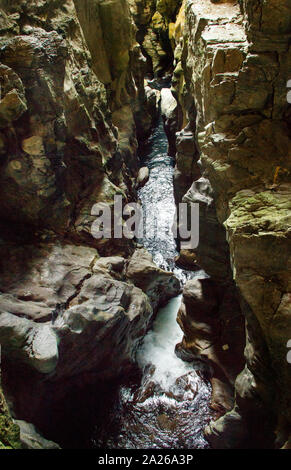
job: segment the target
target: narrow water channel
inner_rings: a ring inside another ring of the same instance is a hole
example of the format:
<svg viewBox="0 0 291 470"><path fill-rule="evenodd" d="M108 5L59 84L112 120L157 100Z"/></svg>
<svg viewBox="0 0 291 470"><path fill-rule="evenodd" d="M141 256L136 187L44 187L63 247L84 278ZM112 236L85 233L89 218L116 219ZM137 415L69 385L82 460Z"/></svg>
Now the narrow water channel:
<svg viewBox="0 0 291 470"><path fill-rule="evenodd" d="M152 329L146 336L137 353L137 362L140 372L139 378L121 386L117 394L117 398L108 416L106 429L96 431L93 447L118 448L185 448L206 448L208 445L203 435L203 429L209 421L210 415L208 405L211 391L210 386L203 378L201 363L186 363L175 355L175 345L182 340L182 332L176 320L181 301L181 295L173 299L163 308L159 310ZM203 271L195 272L184 271L175 266L176 246L171 229L175 213L175 204L173 190L174 161L167 154L167 140L164 130L162 116L160 119L141 158L143 166L148 166L150 173L149 179L145 186L139 190L139 198L142 204L144 216L144 223L147 227L147 234L141 242L152 255L157 265L176 274L182 285L189 279L206 276Z"/></svg>

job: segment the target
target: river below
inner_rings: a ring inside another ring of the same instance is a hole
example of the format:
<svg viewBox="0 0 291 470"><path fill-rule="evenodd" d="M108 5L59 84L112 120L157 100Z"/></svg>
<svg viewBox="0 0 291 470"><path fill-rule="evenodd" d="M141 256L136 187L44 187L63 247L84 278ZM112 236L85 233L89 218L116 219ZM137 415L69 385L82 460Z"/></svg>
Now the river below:
<svg viewBox="0 0 291 470"><path fill-rule="evenodd" d="M188 363L183 361L175 355L175 345L181 341L183 334L176 320L181 301L181 295L173 299L164 307L159 310L152 328L147 334L137 352L137 363L140 373L126 383L120 386L102 428L96 427L93 439L93 448L126 448L130 449L147 448L159 449L168 448L176 449L207 448L208 444L203 435L203 429L210 420L210 412L208 407L211 391L210 385L203 377L203 366L200 361ZM203 271L194 272L182 270L175 265L175 258L177 254L176 245L171 228L175 214L175 204L173 190L173 181L174 163L172 158L167 155L167 140L164 130L162 117L161 116L141 157L143 166L148 166L150 173L149 179L145 186L139 190L139 198L143 208L144 225L147 229L146 235L140 242L151 253L156 264L166 270L173 272L183 285L187 280L196 277L207 277Z"/></svg>

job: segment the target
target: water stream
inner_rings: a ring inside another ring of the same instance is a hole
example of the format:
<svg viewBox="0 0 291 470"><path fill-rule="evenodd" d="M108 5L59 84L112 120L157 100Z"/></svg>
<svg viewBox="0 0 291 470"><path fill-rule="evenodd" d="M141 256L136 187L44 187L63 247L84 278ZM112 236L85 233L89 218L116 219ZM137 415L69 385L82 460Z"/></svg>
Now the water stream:
<svg viewBox="0 0 291 470"><path fill-rule="evenodd" d="M101 434L97 431L94 440L94 447L119 448L204 448L208 446L203 436L203 429L209 421L210 415L208 405L211 391L201 372L203 366L199 363L186 363L175 355L175 345L181 341L183 334L176 320L181 301L181 296L174 298L163 308L159 310L152 329L146 336L137 353L137 363L141 372L140 377L121 386L118 392L118 396L107 418L107 427ZM175 212L175 204L173 190L173 160L167 154L167 141L161 116L147 146L147 152L142 155L143 165L149 166L150 172L149 181L139 191L139 197L143 207L145 225L150 229L142 243L152 255L157 265L175 274L183 285L189 278L206 276L203 271L191 272L177 268L174 261L177 255L176 246L171 229ZM157 214L157 220L153 214Z"/></svg>

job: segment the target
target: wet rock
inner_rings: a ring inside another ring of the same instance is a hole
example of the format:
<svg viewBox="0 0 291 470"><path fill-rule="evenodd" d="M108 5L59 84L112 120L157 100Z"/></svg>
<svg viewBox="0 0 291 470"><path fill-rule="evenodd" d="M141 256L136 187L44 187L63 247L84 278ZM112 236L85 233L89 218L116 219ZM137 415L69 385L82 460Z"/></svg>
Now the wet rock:
<svg viewBox="0 0 291 470"><path fill-rule="evenodd" d="M53 328L60 339L60 348L63 352L62 361L58 363L57 376L59 377L76 375L86 371L101 372L101 376L108 378L118 376L125 366L134 360L135 349L140 339L145 333L152 314L152 310L147 298L140 289L97 273L85 281L78 295L71 304L70 308L57 318ZM115 347L119 347L116 355Z"/></svg>
<svg viewBox="0 0 291 470"><path fill-rule="evenodd" d="M20 318L15 315L1 311L0 318L0 340L3 350L4 355L9 354L10 358L17 362L22 362L40 373L47 374L54 372L58 361L58 341L57 337L49 324L37 324L24 318Z"/></svg>
<svg viewBox="0 0 291 470"><path fill-rule="evenodd" d="M146 96L147 106L149 110L151 115L155 118L157 118L158 117L160 100L161 100L161 92L158 90L153 88L146 84L145 88L145 92Z"/></svg>
<svg viewBox="0 0 291 470"><path fill-rule="evenodd" d="M111 276L120 280L124 280L124 275L125 259L121 257L117 256L113 257L102 257L97 260L93 267L93 272L96 273L101 272L104 274L108 274Z"/></svg>
<svg viewBox="0 0 291 470"><path fill-rule="evenodd" d="M9 255L9 263L5 262L3 256L1 261L0 300L0 308L2 312L6 312L38 322L46 322L52 319L54 311L63 306L78 292L78 287L89 274L91 265L97 257L96 250L86 247L64 244L59 243L44 244L36 246L30 245L5 244L0 247L0 252Z"/></svg>
<svg viewBox="0 0 291 470"><path fill-rule="evenodd" d="M2 347L2 356L5 367L5 387L16 415L36 424L41 428L49 427L47 417L55 407L60 406L69 390L74 386L81 388L98 380L106 381L115 379L133 366L137 346L147 331L153 311L146 295L135 286L112 278L109 272L105 273L101 270L96 273L91 272L89 277L84 279L73 297L65 308L60 311L52 323L38 323L6 312L0 313L0 339ZM15 380L15 369L20 370ZM47 395L51 396L48 404L46 400Z"/></svg>
<svg viewBox="0 0 291 470"><path fill-rule="evenodd" d="M182 269L191 270L199 269L199 267L197 263L197 259L196 254L192 252L194 251L188 250L180 250L179 254L175 260L175 264Z"/></svg>
<svg viewBox="0 0 291 470"><path fill-rule="evenodd" d="M60 446L54 442L50 441L46 439L42 436L40 434L36 429L34 425L21 420L16 420L15 423L19 426L20 430L20 439L23 449L60 449Z"/></svg>
<svg viewBox="0 0 291 470"><path fill-rule="evenodd" d="M140 188L144 186L147 182L149 178L149 168L147 167L142 167L139 171L137 178L137 184L136 182L137 188Z"/></svg>
<svg viewBox="0 0 291 470"><path fill-rule="evenodd" d="M160 306L166 303L171 297L175 297L180 291L180 285L178 279L170 272L162 270L153 263L151 255L144 249L137 249L134 253L129 262L127 267L126 274L127 278L144 291L148 296L155 311Z"/></svg>
<svg viewBox="0 0 291 470"><path fill-rule="evenodd" d="M176 348L178 354L182 359L190 362L194 358L201 358L208 364L212 389L210 407L217 412L216 417L220 416L232 408L234 399L233 394L234 380L243 367L242 353L244 345L243 322L238 301L233 292L232 286L227 287L216 283L207 277L206 279L195 279L187 282L184 288L182 304L178 314L178 322L184 333L183 341ZM228 331L224 328L228 324Z"/></svg>
<svg viewBox="0 0 291 470"><path fill-rule="evenodd" d="M50 407L61 402L72 385L71 380L79 387L97 380L109 381L118 377L133 366L137 346L149 327L155 309L179 291L179 283L171 274L160 269L153 263L150 255L142 248L127 264L123 257L99 257L95 249L52 241L35 245L2 244L0 249L9 255L9 263L5 262L2 267L0 306L0 339L5 370L5 387L16 414L28 421L43 426L42 415L50 412ZM47 392L52 397L49 405L43 403ZM15 368L20 371L15 381ZM142 286L144 291L135 286Z"/></svg>
<svg viewBox="0 0 291 470"><path fill-rule="evenodd" d="M177 425L177 423L169 417L164 413L165 414L162 414L158 415L157 420L159 427L163 430L173 431L176 429Z"/></svg>
<svg viewBox="0 0 291 470"><path fill-rule="evenodd" d="M175 384L169 388L169 392L167 392L167 396L176 400L180 402L183 401L193 400L198 392L198 384L196 371L193 371L182 376L176 379Z"/></svg>
<svg viewBox="0 0 291 470"><path fill-rule="evenodd" d="M217 218L213 190L208 179L202 177L195 181L187 192L183 197L182 201L186 203L199 203L199 243L197 248L194 253L198 264L204 268L208 275L217 280L228 280L232 277L229 259L229 248L226 239L225 229L220 224Z"/></svg>
<svg viewBox="0 0 291 470"><path fill-rule="evenodd" d="M144 78L144 71L142 75L142 80L145 84L144 91L144 95L141 95L140 100L140 111L135 112L135 121L137 136L140 144L145 141L149 137L154 126L159 116L160 91L149 86L147 81Z"/></svg>
<svg viewBox="0 0 291 470"><path fill-rule="evenodd" d="M176 152L176 132L179 126L179 117L178 104L171 91L169 88L163 88L161 91L161 113L163 118L165 131L169 142L168 149L168 154L173 157L175 156Z"/></svg>
<svg viewBox="0 0 291 470"><path fill-rule="evenodd" d="M200 172L196 164L199 157L195 136L194 132L187 126L176 134L176 151L175 184L175 193L177 202L181 202L183 196L189 188L194 180L200 176Z"/></svg>
<svg viewBox="0 0 291 470"><path fill-rule="evenodd" d="M20 449L21 447L19 426L12 420L1 386L0 387L0 449Z"/></svg>
<svg viewBox="0 0 291 470"><path fill-rule="evenodd" d="M290 141L287 129L289 119L286 113L286 82L289 78L286 65L290 60L287 45L287 23L278 18L286 10L286 2L281 0L262 5L257 9L253 2L220 2L216 6L209 2L202 3L194 0L186 5L185 14L184 43L177 44L177 54L182 70L175 83L178 88L185 79L185 87L175 89L199 149L199 169L203 177L196 180L184 198L188 202L195 201L200 203L200 243L196 252L199 263L222 289L225 282L227 289L226 309L231 308L230 279L233 278L238 289L247 330L245 354L246 367L236 381L236 407L210 426L208 437L214 447L244 446L273 447L275 430L279 437L277 445L282 447L290 435L290 402L287 398L290 381L287 374L286 345L290 330L286 320L286 300L290 290L287 261L289 232L287 225L290 195L290 169L285 157L290 151ZM224 338L216 352L222 347L221 364L225 361L231 348L229 338ZM177 172L176 187L177 198L181 193L178 186L186 181L188 170L182 168ZM197 331L189 335L189 344L198 342L206 355L209 350L207 341L195 338ZM224 324L224 331L236 331L232 320ZM277 11L272 19L271 11ZM221 306L218 316L224 311ZM232 364L227 362L225 370Z"/></svg>
<svg viewBox="0 0 291 470"><path fill-rule="evenodd" d="M135 399L137 403L142 403L146 401L147 399L159 396L163 394L164 392L162 388L157 382L151 380L145 379L147 380L143 381L142 387L139 391L139 392L135 394Z"/></svg>
<svg viewBox="0 0 291 470"><path fill-rule="evenodd" d="M205 435L211 444L212 448L225 449L232 449L244 447L244 428L245 424L242 419L240 415L235 411L231 411L226 413L223 419L213 422L207 427L205 429Z"/></svg>

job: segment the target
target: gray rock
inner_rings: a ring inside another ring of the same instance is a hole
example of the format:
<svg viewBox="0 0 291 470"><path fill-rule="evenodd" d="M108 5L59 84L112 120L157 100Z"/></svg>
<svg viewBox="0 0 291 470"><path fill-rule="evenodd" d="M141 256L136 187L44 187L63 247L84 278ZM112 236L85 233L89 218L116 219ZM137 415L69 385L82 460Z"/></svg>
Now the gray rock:
<svg viewBox="0 0 291 470"><path fill-rule="evenodd" d="M178 129L179 125L179 121L178 104L171 91L169 88L163 88L161 92L161 113L163 118L165 131L169 142L168 149L168 154L174 158L176 151L176 133Z"/></svg>
<svg viewBox="0 0 291 470"><path fill-rule="evenodd" d="M0 315L0 341L3 351L15 360L23 362L37 371L44 374L52 373L55 369L58 359L58 340L54 332L49 324L37 324L24 318L20 318L12 314L3 311Z"/></svg>
<svg viewBox="0 0 291 470"><path fill-rule="evenodd" d="M144 291L148 296L154 309L163 304L172 297L177 296L181 289L178 279L170 272L165 271L158 267L152 260L152 256L144 248L136 250L130 260L126 271L126 275L133 283Z"/></svg>
<svg viewBox="0 0 291 470"><path fill-rule="evenodd" d="M144 167L140 168L137 178L136 187L139 188L143 187L147 182L149 178L149 168L147 167Z"/></svg>
<svg viewBox="0 0 291 470"><path fill-rule="evenodd" d="M25 421L19 420L15 420L15 423L19 426L20 430L20 440L23 448L28 449L61 449L59 445L52 441L45 439L37 430L34 425Z"/></svg>

